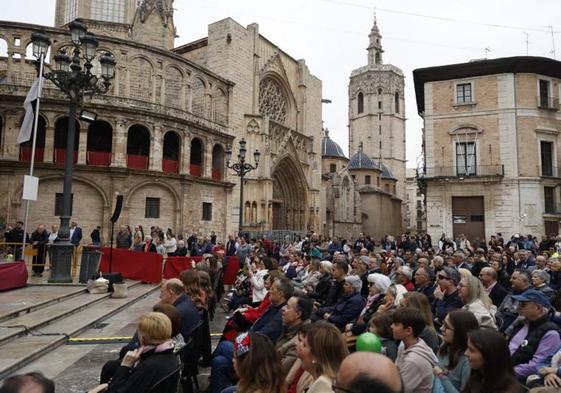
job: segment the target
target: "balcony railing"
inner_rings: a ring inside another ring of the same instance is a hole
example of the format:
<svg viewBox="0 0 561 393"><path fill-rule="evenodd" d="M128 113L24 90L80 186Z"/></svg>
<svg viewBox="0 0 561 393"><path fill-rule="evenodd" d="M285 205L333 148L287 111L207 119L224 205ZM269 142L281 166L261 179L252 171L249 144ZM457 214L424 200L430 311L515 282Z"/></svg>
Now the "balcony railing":
<svg viewBox="0 0 561 393"><path fill-rule="evenodd" d="M192 164L190 164L190 175L194 177L201 177L202 172L201 168L202 169L200 165Z"/></svg>
<svg viewBox="0 0 561 393"><path fill-rule="evenodd" d="M424 178L457 178L461 179L466 178L490 176L504 176L504 165L482 165L468 168L458 167L439 167L425 168L423 172L419 172L419 177Z"/></svg>
<svg viewBox="0 0 561 393"><path fill-rule="evenodd" d="M109 166L111 162L111 152L104 152L88 151L86 157L87 161L87 165L96 166Z"/></svg>
<svg viewBox="0 0 561 393"><path fill-rule="evenodd" d="M20 147L20 161L25 162L30 162L31 160L31 155L32 147L31 147L24 146ZM44 153L44 148L40 148L36 147L35 152L35 156L34 158L35 162L41 162L43 161Z"/></svg>
<svg viewBox="0 0 561 393"><path fill-rule="evenodd" d="M178 173L179 166L179 162L177 160L163 159L162 162L162 171L165 173Z"/></svg>
<svg viewBox="0 0 561 393"><path fill-rule="evenodd" d="M216 168L212 168L212 179L215 180L221 180L222 177L220 169Z"/></svg>
<svg viewBox="0 0 561 393"><path fill-rule="evenodd" d="M552 110L556 111L559 110L559 99L555 97L541 96L537 96L537 104L538 108Z"/></svg>
<svg viewBox="0 0 561 393"><path fill-rule="evenodd" d="M149 157L147 156L137 155L127 154L127 167L131 169L135 169L146 170L148 169L148 161Z"/></svg>
<svg viewBox="0 0 561 393"><path fill-rule="evenodd" d="M54 163L58 165L63 165L65 164L66 150L65 148L55 148L54 151ZM73 163L75 164L77 163L78 155L78 151L74 150L73 159Z"/></svg>

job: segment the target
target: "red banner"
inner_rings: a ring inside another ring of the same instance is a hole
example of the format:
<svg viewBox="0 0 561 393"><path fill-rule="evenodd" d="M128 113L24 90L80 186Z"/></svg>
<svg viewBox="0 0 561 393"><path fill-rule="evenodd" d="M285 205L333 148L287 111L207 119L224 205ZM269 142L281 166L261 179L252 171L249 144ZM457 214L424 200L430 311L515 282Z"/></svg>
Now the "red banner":
<svg viewBox="0 0 561 393"><path fill-rule="evenodd" d="M20 262L6 263L0 263L0 291L18 288L26 286L28 275L26 267L25 262L21 261Z"/></svg>
<svg viewBox="0 0 561 393"><path fill-rule="evenodd" d="M202 259L202 257L198 256L196 257L167 257L164 268L163 275L164 279L177 278L180 272L186 270L192 269L192 262L199 263Z"/></svg>
<svg viewBox="0 0 561 393"><path fill-rule="evenodd" d="M117 272L121 273L123 277L135 280L143 281L151 283L160 283L162 276L162 267L163 257L157 253L133 251L126 249L113 248L112 257L112 272ZM110 247L102 247L103 255L101 260L100 269L103 272L109 272L109 263Z"/></svg>
<svg viewBox="0 0 561 393"><path fill-rule="evenodd" d="M240 266L239 257L235 256L226 256L224 259L224 276L223 280L225 285L231 285L235 284L237 274L239 270Z"/></svg>

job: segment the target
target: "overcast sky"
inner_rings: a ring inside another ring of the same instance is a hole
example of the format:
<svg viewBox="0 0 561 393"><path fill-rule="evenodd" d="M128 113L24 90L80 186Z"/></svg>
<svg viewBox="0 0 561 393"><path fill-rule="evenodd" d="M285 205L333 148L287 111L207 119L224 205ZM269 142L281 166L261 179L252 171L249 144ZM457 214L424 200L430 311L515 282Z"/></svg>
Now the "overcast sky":
<svg viewBox="0 0 561 393"><path fill-rule="evenodd" d="M346 152L348 147L348 106L347 88L351 71L367 63L368 35L372 26L375 6L384 50L384 62L400 67L406 76L407 149L407 167L415 167L420 153L422 120L417 113L411 72L416 68L463 62L486 56L492 58L522 55L541 56L553 57L552 35L547 26L553 26L557 52L557 58L561 58L561 33L561 0L473 0L469 1L449 0L252 0L175 0L175 23L179 37L175 40L178 46L206 36L208 24L230 16L244 26L254 22L260 25L260 33L298 60L305 59L310 71L323 81L323 97L331 99L332 103L323 105L323 118L332 136ZM47 25L54 25L55 0L0 0L0 19Z"/></svg>

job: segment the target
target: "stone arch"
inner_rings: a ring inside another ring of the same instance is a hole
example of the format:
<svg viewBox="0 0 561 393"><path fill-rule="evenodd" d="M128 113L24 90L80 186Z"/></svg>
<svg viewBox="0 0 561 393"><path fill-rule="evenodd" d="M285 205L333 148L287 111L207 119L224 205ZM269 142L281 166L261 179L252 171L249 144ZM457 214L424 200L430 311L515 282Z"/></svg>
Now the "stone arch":
<svg viewBox="0 0 561 393"><path fill-rule="evenodd" d="M96 120L89 125L87 135L87 152L86 161L88 165L109 166L111 161L112 144L113 134L113 127L108 121L102 120Z"/></svg>
<svg viewBox="0 0 561 393"><path fill-rule="evenodd" d="M295 158L290 155L286 154L277 160L271 171L273 180L273 229L282 229L305 230L306 224L306 216L308 204L307 198L308 194L308 187L305 176L302 169Z"/></svg>
<svg viewBox="0 0 561 393"><path fill-rule="evenodd" d="M130 60L128 68L129 72L129 97L133 99L144 101L153 101L153 89L155 81L154 74L154 66L152 62L149 58L140 55L134 57Z"/></svg>
<svg viewBox="0 0 561 393"><path fill-rule="evenodd" d="M251 205L251 221L252 223L256 223L258 222L257 203L256 201L253 201Z"/></svg>
<svg viewBox="0 0 561 393"><path fill-rule="evenodd" d="M200 76L197 75L192 78L191 89L192 113L198 116L205 117L206 111L206 95L207 97L206 88L207 84L205 82Z"/></svg>
<svg viewBox="0 0 561 393"><path fill-rule="evenodd" d="M148 180L137 184L128 190L124 198L125 220L127 220L126 224L133 225L141 225L145 228L149 228L154 225L160 226L162 228L171 228L175 231L179 229L180 221L179 213L180 197L171 185L162 181ZM159 218L146 218L146 198L159 198Z"/></svg>
<svg viewBox="0 0 561 393"><path fill-rule="evenodd" d="M191 176L200 177L202 176L202 170L204 163L204 143L200 138L196 137L191 140L190 155L189 161L190 163L190 172Z"/></svg>
<svg viewBox="0 0 561 393"><path fill-rule="evenodd" d="M243 219L244 221L244 225L249 225L252 223L251 210L251 205L250 201L246 201L244 205L244 215Z"/></svg>
<svg viewBox="0 0 561 393"><path fill-rule="evenodd" d="M183 90L184 79L183 72L177 67L173 65L169 65L164 71L164 84L165 88L164 95L164 105L170 107L178 108L182 108L183 100L182 94Z"/></svg>
<svg viewBox="0 0 561 393"><path fill-rule="evenodd" d="M362 92L359 92L357 96L357 113L360 114L364 112L364 96Z"/></svg>
<svg viewBox="0 0 561 393"><path fill-rule="evenodd" d="M179 159L181 155L181 137L177 132L173 131L167 131L164 136L163 141L163 151L162 170L167 173L178 173L179 169Z"/></svg>
<svg viewBox="0 0 561 393"><path fill-rule="evenodd" d="M221 180L224 169L225 152L223 146L220 144L215 144L213 148L212 155L212 178L215 180Z"/></svg>
<svg viewBox="0 0 561 393"><path fill-rule="evenodd" d="M213 103L214 121L223 124L227 124L228 118L228 100L226 92L220 88L217 88L213 95Z"/></svg>
<svg viewBox="0 0 561 393"><path fill-rule="evenodd" d="M297 107L289 85L284 79L274 72L269 72L264 74L259 84L259 113L269 116L271 120L289 127L295 128L295 114Z"/></svg>
<svg viewBox="0 0 561 393"><path fill-rule="evenodd" d="M127 167L133 169L140 169L144 170L148 169L149 162L150 146L151 137L150 132L147 127L138 124L134 124L128 129L127 136Z"/></svg>

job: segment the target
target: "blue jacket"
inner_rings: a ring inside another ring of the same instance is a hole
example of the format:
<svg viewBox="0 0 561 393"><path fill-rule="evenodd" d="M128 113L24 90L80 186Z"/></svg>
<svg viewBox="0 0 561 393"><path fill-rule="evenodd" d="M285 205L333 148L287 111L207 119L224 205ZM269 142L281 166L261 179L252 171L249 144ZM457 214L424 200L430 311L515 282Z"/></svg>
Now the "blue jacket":
<svg viewBox="0 0 561 393"><path fill-rule="evenodd" d="M449 295L447 294L444 295L443 299L436 299L434 308L435 308L434 316L437 318L437 325L440 326L448 313L456 309L459 309L463 307L463 303L456 289L456 291Z"/></svg>
<svg viewBox="0 0 561 393"><path fill-rule="evenodd" d="M186 341L192 334L194 330L200 322L201 318L199 313L192 301L188 298L186 294L181 294L179 298L173 304L181 315L181 333Z"/></svg>
<svg viewBox="0 0 561 393"><path fill-rule="evenodd" d="M71 243L77 246L80 242L82 239L82 229L79 227L75 227L74 231L70 240Z"/></svg>
<svg viewBox="0 0 561 393"><path fill-rule="evenodd" d="M356 292L350 295L345 295L339 300L335 306L329 307L325 307L319 310L320 315L327 313L331 314L328 321L334 324L342 331L344 331L345 325L356 319L359 315L365 304L364 300L359 292Z"/></svg>
<svg viewBox="0 0 561 393"><path fill-rule="evenodd" d="M276 306L271 304L265 311L261 316L253 325L250 330L250 331L262 334L268 336L274 343L280 337L283 331L282 313L281 311L284 306L286 302Z"/></svg>

